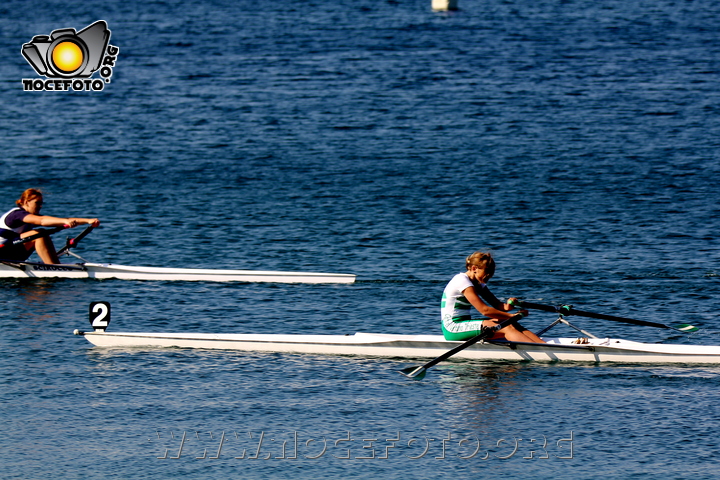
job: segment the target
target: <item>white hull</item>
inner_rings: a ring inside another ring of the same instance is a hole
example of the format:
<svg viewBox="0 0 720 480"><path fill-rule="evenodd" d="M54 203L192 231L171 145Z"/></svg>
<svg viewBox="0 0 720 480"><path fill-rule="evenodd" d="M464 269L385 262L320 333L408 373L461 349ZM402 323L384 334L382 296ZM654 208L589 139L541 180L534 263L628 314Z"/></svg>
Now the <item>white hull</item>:
<svg viewBox="0 0 720 480"><path fill-rule="evenodd" d="M441 335L394 335L363 333L351 335L291 335L269 334L196 334L168 333L80 332L76 330L75 334L82 335L94 345L104 347L141 347L145 348L166 347L235 350L258 352L273 352L333 355L355 355L394 358L435 358L463 342L448 342ZM511 360L603 362L672 364L720 364L720 346L705 346L666 344L649 344L617 339L590 339L590 345L574 345L571 338L552 338L545 344L517 343L509 344L487 343L476 344L457 353L453 358L488 360Z"/></svg>
<svg viewBox="0 0 720 480"><path fill-rule="evenodd" d="M346 274L293 272L235 270L146 267L90 263L74 264L47 265L27 262L18 264L21 268L0 263L0 278L77 278L174 281L254 282L301 283L353 283L356 275Z"/></svg>

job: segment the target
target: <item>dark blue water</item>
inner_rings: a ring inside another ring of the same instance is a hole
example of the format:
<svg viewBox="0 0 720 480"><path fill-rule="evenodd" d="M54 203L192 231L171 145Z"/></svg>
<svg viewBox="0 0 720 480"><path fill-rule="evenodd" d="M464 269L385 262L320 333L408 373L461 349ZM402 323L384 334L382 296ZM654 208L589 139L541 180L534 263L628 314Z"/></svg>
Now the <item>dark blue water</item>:
<svg viewBox="0 0 720 480"><path fill-rule="evenodd" d="M440 291L471 251L492 248L498 262L494 293L665 323L690 321L703 327L700 333L680 338L659 330L588 320L577 321L595 334L640 340L718 344L720 296L718 180L720 125L720 6L710 1L460 1L460 12L431 12L430 1L125 1L121 2L9 1L0 6L1 203L8 210L24 188L41 187L46 193L45 214L101 217L103 224L77 252L89 260L134 265L345 272L358 274L355 285L225 284L100 281L1 281L0 452L2 478L690 478L717 478L720 368L458 362L439 365L421 382L410 382L395 372L408 363L398 360L175 350L102 350L71 334L74 328L86 328L88 302L105 299L113 305L113 329L130 331L344 333L356 331L438 333ZM59 28L83 28L98 20L107 21L120 55L103 92L23 92L21 79L37 77L20 53L22 44ZM555 318L535 312L524 324L538 330Z"/></svg>

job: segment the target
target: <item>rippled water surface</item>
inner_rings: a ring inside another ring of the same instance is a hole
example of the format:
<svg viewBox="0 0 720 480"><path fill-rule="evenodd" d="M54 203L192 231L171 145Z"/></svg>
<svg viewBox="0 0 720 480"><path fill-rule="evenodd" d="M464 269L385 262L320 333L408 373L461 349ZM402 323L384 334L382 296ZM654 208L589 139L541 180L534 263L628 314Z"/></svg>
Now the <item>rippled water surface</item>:
<svg viewBox="0 0 720 480"><path fill-rule="evenodd" d="M429 1L171 1L45 2L12 0L0 6L1 202L8 210L24 188L41 187L46 193L45 214L101 217L103 223L77 251L88 260L133 265L356 273L353 285L307 285L51 280L1 280L0 398L2 478L557 478L717 478L720 371L717 367L451 362L433 368L421 383L398 375L406 360L165 349L97 349L71 332L87 328L88 303L104 299L113 305L112 329L129 331L275 333L439 333L439 300L443 287L473 250L492 249L498 262L494 293L663 323L691 322L703 329L684 338L659 330L588 319L576 320L592 333L652 342L719 344L718 143L720 136L720 7L710 1L461 1L457 12L432 12ZM24 92L21 79L37 77L20 53L23 43L59 28L81 29L98 20L106 20L120 54L103 92ZM537 331L555 318L536 311L523 323Z"/></svg>

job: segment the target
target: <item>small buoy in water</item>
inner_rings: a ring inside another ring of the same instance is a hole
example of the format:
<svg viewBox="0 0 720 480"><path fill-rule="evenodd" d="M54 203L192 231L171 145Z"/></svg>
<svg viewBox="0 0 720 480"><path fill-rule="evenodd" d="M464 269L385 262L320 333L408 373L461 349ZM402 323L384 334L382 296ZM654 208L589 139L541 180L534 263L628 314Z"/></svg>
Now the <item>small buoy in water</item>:
<svg viewBox="0 0 720 480"><path fill-rule="evenodd" d="M432 0L432 9L437 11L458 10L458 0Z"/></svg>

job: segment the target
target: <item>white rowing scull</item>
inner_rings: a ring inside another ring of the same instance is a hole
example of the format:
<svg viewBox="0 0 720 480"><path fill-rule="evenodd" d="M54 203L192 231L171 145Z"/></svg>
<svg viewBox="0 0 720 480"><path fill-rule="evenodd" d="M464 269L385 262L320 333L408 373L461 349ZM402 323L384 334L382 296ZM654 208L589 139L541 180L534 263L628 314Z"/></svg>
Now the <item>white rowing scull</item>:
<svg viewBox="0 0 720 480"><path fill-rule="evenodd" d="M60 264L56 265L27 262L11 262L3 261L0 265L0 278L75 278L172 281L253 282L308 283L354 283L356 276L351 274L300 272L242 270L176 268L131 266L93 263L88 262L73 264Z"/></svg>
<svg viewBox="0 0 720 480"><path fill-rule="evenodd" d="M82 335L92 344L101 347L130 347L153 348L164 347L235 350L257 352L295 353L329 355L354 355L393 358L434 358L463 342L446 341L442 335L400 335L365 333L356 333L352 335L297 335L263 334L151 333L112 332L99 331L83 332L75 330L76 335ZM720 364L720 346L704 346L673 344L651 344L619 339L588 339L589 344L578 345L572 343L576 338L543 338L547 344L498 342L478 343L457 353L453 358L485 360L567 361L680 364Z"/></svg>
<svg viewBox="0 0 720 480"><path fill-rule="evenodd" d="M66 246L59 251L58 255L72 255L80 259L81 263L72 263L50 264L2 260L2 249L0 249L0 278L80 278L103 279L144 280L177 281L246 282L305 283L353 283L357 276L350 274L306 272L239 270L131 266L88 262L71 252L72 248L94 228L90 226L74 239L69 239ZM39 235L47 235L62 230L60 228L39 233ZM30 240L26 238L20 242Z"/></svg>
<svg viewBox="0 0 720 480"><path fill-rule="evenodd" d="M224 333L162 333L106 332L109 321L109 305L103 301L91 305L90 316L94 330L90 332L75 330L74 334L83 336L92 344L99 347L124 347L147 348L171 347L180 348L237 350L252 352L270 352L333 355L352 355L393 358L431 358L440 356L464 342L446 341L442 335L406 335L367 333L357 333L350 335L237 334ZM469 346L454 354L453 358L481 360L560 361L674 364L720 364L720 346L707 346L680 344L644 343L620 339L591 337L582 339L588 343L576 344L577 338L555 338L543 337L547 344L495 341L482 341ZM562 321L574 328L568 321Z"/></svg>

